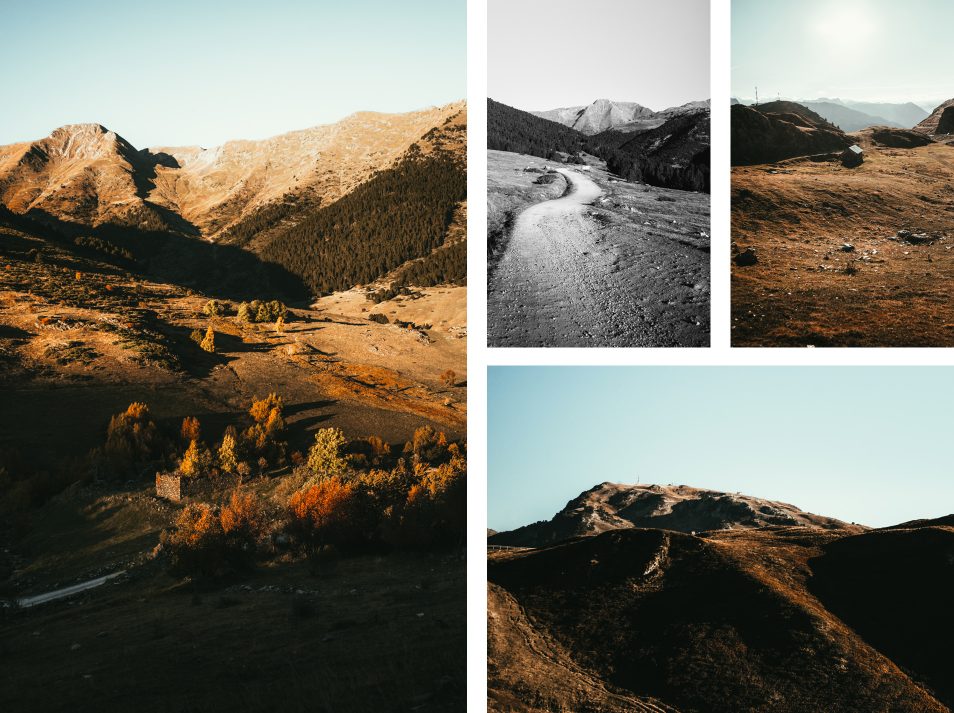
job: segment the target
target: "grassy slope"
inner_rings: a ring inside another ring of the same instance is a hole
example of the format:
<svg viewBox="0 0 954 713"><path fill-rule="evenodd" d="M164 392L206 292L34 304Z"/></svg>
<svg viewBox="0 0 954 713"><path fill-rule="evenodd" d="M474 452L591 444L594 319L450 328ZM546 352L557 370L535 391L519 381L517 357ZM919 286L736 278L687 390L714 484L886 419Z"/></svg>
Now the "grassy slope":
<svg viewBox="0 0 954 713"><path fill-rule="evenodd" d="M732 238L738 249L753 246L760 260L756 266L732 268L733 342L734 346L954 346L954 313L946 289L954 278L954 255L950 250L954 227L954 202L949 194L954 175L954 147L939 144L915 149L885 149L864 142L865 163L856 170L829 162L790 161L779 165L733 168ZM917 246L890 240L901 228L941 234L938 242ZM839 250L846 241L855 246L853 253Z"/></svg>

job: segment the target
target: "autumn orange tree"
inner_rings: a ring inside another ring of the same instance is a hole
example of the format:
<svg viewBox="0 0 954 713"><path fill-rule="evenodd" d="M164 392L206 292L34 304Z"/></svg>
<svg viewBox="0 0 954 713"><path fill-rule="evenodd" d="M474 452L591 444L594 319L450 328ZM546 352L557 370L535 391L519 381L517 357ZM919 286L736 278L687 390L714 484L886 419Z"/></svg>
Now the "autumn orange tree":
<svg viewBox="0 0 954 713"><path fill-rule="evenodd" d="M192 416L188 416L183 419L180 430L180 434L183 442L188 443L198 440L201 436L201 427L198 418Z"/></svg>
<svg viewBox="0 0 954 713"><path fill-rule="evenodd" d="M189 504L176 519L174 530L162 532L161 543L168 550L174 571L203 576L215 576L247 567L255 555L257 542L261 534L265 520L261 506L253 495L236 489L230 499L217 513L208 503Z"/></svg>
<svg viewBox="0 0 954 713"><path fill-rule="evenodd" d="M343 482L338 476L325 479L310 487L295 493L289 501L290 530L305 548L316 552L326 545L342 547L358 544L372 533L367 530L367 513L360 491L352 484Z"/></svg>
<svg viewBox="0 0 954 713"><path fill-rule="evenodd" d="M221 509L219 518L221 527L224 535L239 546L244 547L254 542L262 528L264 521L264 514L261 506L253 494L236 489L232 494L228 503Z"/></svg>
<svg viewBox="0 0 954 713"><path fill-rule="evenodd" d="M243 444L252 455L268 460L273 460L284 455L286 445L281 439L285 429L285 424L283 416L283 399L273 392L262 399L253 399L248 413L253 420L253 424L242 435Z"/></svg>
<svg viewBox="0 0 954 713"><path fill-rule="evenodd" d="M163 532L160 539L163 548L168 552L173 570L183 573L206 576L222 574L227 568L227 560L225 542L220 522L210 505L203 503L189 504L177 517L174 530Z"/></svg>

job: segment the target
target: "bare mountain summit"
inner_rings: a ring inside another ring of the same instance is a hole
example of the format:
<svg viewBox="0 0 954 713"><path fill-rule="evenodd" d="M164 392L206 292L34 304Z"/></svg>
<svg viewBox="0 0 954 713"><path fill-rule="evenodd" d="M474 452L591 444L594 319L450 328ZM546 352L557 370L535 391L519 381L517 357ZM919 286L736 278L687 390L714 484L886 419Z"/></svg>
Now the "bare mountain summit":
<svg viewBox="0 0 954 713"><path fill-rule="evenodd" d="M599 99L587 106L569 107L531 113L539 117L560 123L588 135L592 135L613 128L632 123L641 119L652 119L656 112L635 102L616 102L606 99Z"/></svg>
<svg viewBox="0 0 954 713"><path fill-rule="evenodd" d="M148 201L158 165L170 162L170 157L139 151L119 135L98 124L76 124L59 127L44 139L0 147L0 202L15 213L31 213L69 222L92 225L109 222L121 225L142 225L148 228L166 227L162 211Z"/></svg>
<svg viewBox="0 0 954 713"><path fill-rule="evenodd" d="M597 535L610 530L632 528L656 528L690 533L695 532L776 526L802 526L831 530L851 530L859 532L866 528L827 517L807 513L792 505L739 494L726 493L687 486L635 485L604 482L574 498L549 521L541 521L510 531L497 533L488 539L489 544L528 547L541 547L574 537Z"/></svg>

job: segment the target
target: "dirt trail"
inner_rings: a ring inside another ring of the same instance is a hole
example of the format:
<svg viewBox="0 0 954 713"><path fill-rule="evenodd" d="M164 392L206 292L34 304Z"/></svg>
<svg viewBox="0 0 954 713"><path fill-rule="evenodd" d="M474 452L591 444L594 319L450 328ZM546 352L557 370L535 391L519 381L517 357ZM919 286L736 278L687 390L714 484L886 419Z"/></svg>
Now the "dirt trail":
<svg viewBox="0 0 954 713"><path fill-rule="evenodd" d="M585 206L601 196L603 192L595 182L575 171L560 169L570 185L570 191L560 198L533 205L522 212L517 218L507 250L497 267L491 280L488 307L489 331L492 342L502 346L563 346L587 344L601 333L600 325L601 315L597 297L602 287L602 279L610 269L613 260L596 252L597 228L584 214Z"/></svg>
<svg viewBox="0 0 954 713"><path fill-rule="evenodd" d="M571 186L564 196L532 205L517 215L506 250L490 276L488 287L488 344L501 347L696 346L706 342L705 312L699 295L707 291L698 267L707 261L707 252L700 256L690 255L695 247L683 239L671 240L671 228L681 232L682 214L672 220L671 208L657 201L657 192L616 181L606 188L577 170L558 169ZM620 191L623 185L637 187L624 196ZM672 206L681 205L668 195L663 197ZM612 212L607 207L626 204Z"/></svg>

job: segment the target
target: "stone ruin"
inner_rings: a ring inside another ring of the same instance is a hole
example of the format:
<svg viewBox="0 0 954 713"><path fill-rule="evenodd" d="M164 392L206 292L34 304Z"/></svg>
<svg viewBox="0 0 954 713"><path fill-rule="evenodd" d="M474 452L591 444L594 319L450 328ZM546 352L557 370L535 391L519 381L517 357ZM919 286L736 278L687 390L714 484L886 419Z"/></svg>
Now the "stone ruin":
<svg viewBox="0 0 954 713"><path fill-rule="evenodd" d="M179 502L182 497L182 483L183 479L180 473L156 473L156 496L174 502Z"/></svg>

